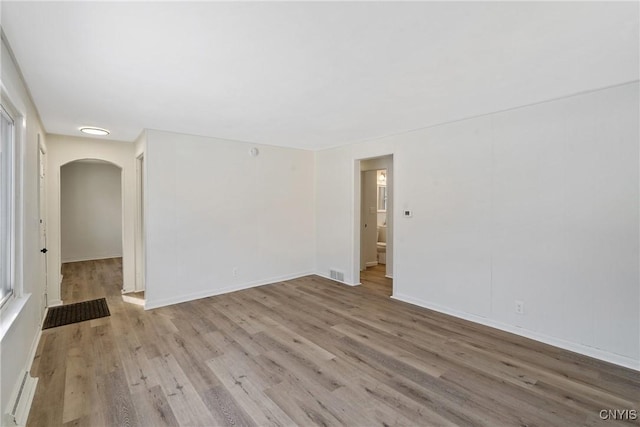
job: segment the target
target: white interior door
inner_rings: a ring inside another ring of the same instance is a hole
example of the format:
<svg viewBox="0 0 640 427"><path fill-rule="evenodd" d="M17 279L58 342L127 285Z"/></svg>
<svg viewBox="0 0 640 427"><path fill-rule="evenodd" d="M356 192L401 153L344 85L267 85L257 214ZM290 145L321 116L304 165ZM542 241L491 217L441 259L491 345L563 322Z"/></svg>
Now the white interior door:
<svg viewBox="0 0 640 427"><path fill-rule="evenodd" d="M43 282L41 301L41 316L43 316L46 307L48 303L47 298L47 241L46 216L46 153L43 146L39 143L39 178L38 182L39 204L39 223L40 245L41 250L40 265L41 284Z"/></svg>

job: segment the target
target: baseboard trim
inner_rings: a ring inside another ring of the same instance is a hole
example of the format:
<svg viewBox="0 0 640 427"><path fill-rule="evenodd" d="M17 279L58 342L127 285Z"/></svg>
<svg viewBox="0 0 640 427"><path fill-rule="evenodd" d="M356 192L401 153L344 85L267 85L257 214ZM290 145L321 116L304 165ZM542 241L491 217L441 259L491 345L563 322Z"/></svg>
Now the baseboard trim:
<svg viewBox="0 0 640 427"><path fill-rule="evenodd" d="M362 284L360 283L350 283L345 281L341 281L330 277L323 274L317 273L313 273L313 274L324 278L332 281L340 283L346 285L354 287L355 286L359 286Z"/></svg>
<svg viewBox="0 0 640 427"><path fill-rule="evenodd" d="M155 301L149 301L149 294L145 290L145 297L146 297L144 306L145 310L149 310L166 306L195 300L242 290L275 283L307 276L315 274L312 272L308 271L261 280L223 287L218 289L199 292L162 299Z"/></svg>
<svg viewBox="0 0 640 427"><path fill-rule="evenodd" d="M637 371L640 371L640 361L624 356L581 344L576 343L537 332L496 321L483 317L451 309L402 294L395 293L390 298L400 301L469 321L511 333L556 347L600 360Z"/></svg>
<svg viewBox="0 0 640 427"><path fill-rule="evenodd" d="M145 300L140 298L135 298L130 296L126 294L122 294L122 297L123 301L132 304L138 305L144 307L145 305Z"/></svg>
<svg viewBox="0 0 640 427"><path fill-rule="evenodd" d="M39 324L39 330L35 337L33 342L27 359L28 363L26 371L29 371L34 360L37 350L42 334L42 327L48 313L49 308L47 307L41 320Z"/></svg>
<svg viewBox="0 0 640 427"><path fill-rule="evenodd" d="M100 256L98 257L77 257L79 258L74 257L66 259L62 259L60 263L67 263L80 262L89 261L100 260L116 258L121 258L124 256L121 254L119 255Z"/></svg>
<svg viewBox="0 0 640 427"><path fill-rule="evenodd" d="M378 265L378 262L377 261L373 261L371 262L367 262L365 263L366 267L374 267Z"/></svg>
<svg viewBox="0 0 640 427"><path fill-rule="evenodd" d="M48 304L47 308L48 307L52 307L59 306L63 305L63 301L61 300L51 300Z"/></svg>

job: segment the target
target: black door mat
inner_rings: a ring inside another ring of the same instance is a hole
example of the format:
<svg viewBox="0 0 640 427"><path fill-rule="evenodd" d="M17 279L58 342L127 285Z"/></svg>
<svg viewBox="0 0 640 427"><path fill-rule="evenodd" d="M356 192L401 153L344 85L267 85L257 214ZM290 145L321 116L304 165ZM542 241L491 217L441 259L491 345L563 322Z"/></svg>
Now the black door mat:
<svg viewBox="0 0 640 427"><path fill-rule="evenodd" d="M46 318L43 324L43 330L51 328L75 323L105 317L110 316L110 312L105 298L98 299L49 308Z"/></svg>

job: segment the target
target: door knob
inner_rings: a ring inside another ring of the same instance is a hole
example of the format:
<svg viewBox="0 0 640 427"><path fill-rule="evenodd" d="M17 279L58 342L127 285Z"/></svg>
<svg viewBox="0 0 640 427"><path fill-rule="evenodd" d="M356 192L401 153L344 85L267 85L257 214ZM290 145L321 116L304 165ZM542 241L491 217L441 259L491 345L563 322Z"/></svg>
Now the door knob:
<svg viewBox="0 0 640 427"><path fill-rule="evenodd" d="M43 248L42 250L41 248L41 252L45 254L48 252L47 248Z"/></svg>

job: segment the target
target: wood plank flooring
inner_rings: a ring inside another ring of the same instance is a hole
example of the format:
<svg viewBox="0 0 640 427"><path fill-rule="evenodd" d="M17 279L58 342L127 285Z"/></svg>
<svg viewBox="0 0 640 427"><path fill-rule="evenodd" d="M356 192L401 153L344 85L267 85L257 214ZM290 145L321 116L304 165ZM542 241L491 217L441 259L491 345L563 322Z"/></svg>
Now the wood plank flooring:
<svg viewBox="0 0 640 427"><path fill-rule="evenodd" d="M390 299L391 282L373 269L362 274L363 286L350 287L312 276L148 311L121 299L121 260L115 259L64 265L63 299L67 303L106 296L112 316L44 331L31 372L40 379L28 422L28 426L269 426L273 425L424 426L559 426L640 425L639 421L604 421L599 418L600 409L640 409L640 373Z"/></svg>
<svg viewBox="0 0 640 427"><path fill-rule="evenodd" d="M392 296L392 279L386 277L386 266L383 264L379 264L373 267L367 267L365 271L361 271L361 279L362 287L369 291L377 293L383 296Z"/></svg>

